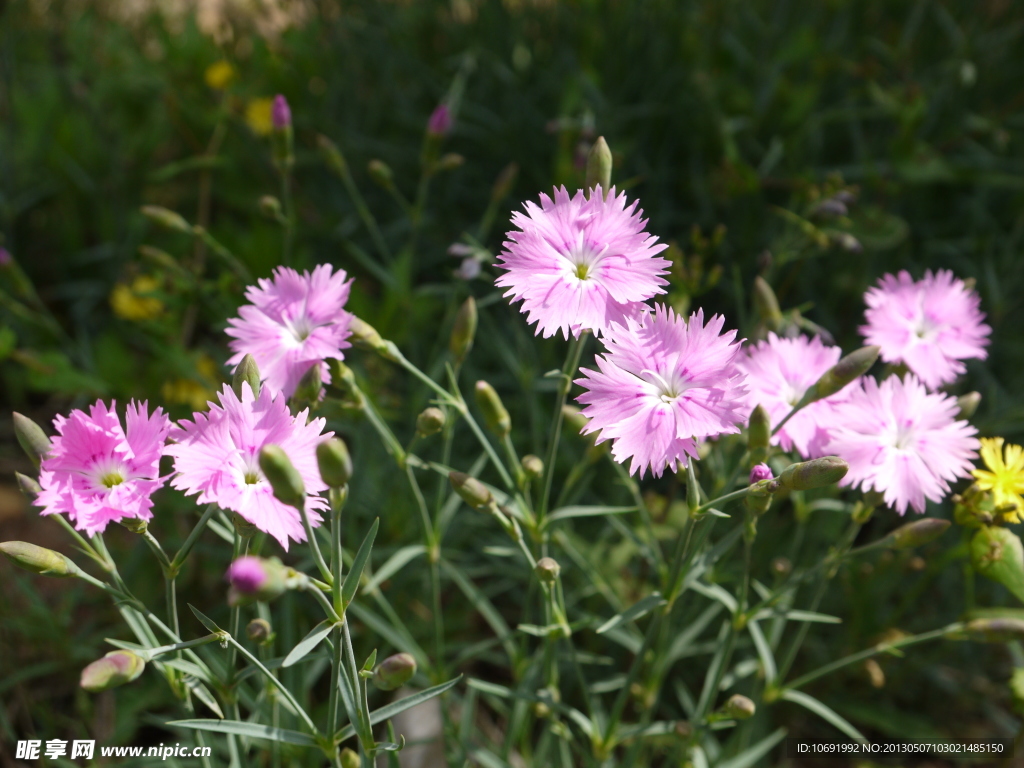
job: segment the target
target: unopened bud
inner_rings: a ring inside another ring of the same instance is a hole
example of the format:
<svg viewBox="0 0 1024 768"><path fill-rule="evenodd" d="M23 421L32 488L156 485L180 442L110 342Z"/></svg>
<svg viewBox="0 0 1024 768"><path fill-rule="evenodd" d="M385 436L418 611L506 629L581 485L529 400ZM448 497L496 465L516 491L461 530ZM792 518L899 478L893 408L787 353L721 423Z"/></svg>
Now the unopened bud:
<svg viewBox="0 0 1024 768"><path fill-rule="evenodd" d="M456 361L460 364L465 358L473 344L477 327L478 316L476 303L474 298L470 296L463 303L457 313L450 337L449 348Z"/></svg>
<svg viewBox="0 0 1024 768"><path fill-rule="evenodd" d="M881 667L875 659L867 659L864 663L864 669L867 674L872 687L879 689L884 687L885 683L885 676Z"/></svg>
<svg viewBox="0 0 1024 768"><path fill-rule="evenodd" d="M592 192L596 187L600 187L602 194L607 195L611 185L612 155L609 147L604 137L600 135L591 147L588 155L586 165L585 188Z"/></svg>
<svg viewBox="0 0 1024 768"><path fill-rule="evenodd" d="M358 753L349 748L345 748L341 751L340 758L341 768L361 768L362 764L362 761Z"/></svg>
<svg viewBox="0 0 1024 768"><path fill-rule="evenodd" d="M783 319L777 298L770 284L761 276L757 276L754 281L753 288L753 301L755 309L761 321L768 330L776 332L780 329Z"/></svg>
<svg viewBox="0 0 1024 768"><path fill-rule="evenodd" d="M274 98L272 104L271 119L274 130L281 131L291 127L292 123L292 116L290 108L286 98L281 94L277 94Z"/></svg>
<svg viewBox="0 0 1024 768"><path fill-rule="evenodd" d="M470 506L474 508L481 508L489 506L493 501L493 496L482 482L464 473L454 471L449 474L450 484L459 496Z"/></svg>
<svg viewBox="0 0 1024 768"><path fill-rule="evenodd" d="M893 549L909 549L917 547L932 541L942 535L951 525L950 521L936 518L921 518L900 526L885 538Z"/></svg>
<svg viewBox="0 0 1024 768"><path fill-rule="evenodd" d="M446 135L451 129L453 125L453 119L451 110L447 103L442 102L433 111L428 119L427 132L433 136L438 137Z"/></svg>
<svg viewBox="0 0 1024 768"><path fill-rule="evenodd" d="M320 399L323 388L323 364L317 360L303 375L298 382L295 390L294 397L297 401L316 402Z"/></svg>
<svg viewBox="0 0 1024 768"><path fill-rule="evenodd" d="M859 240L852 234L845 232L833 234L833 241L846 251L852 253L861 253L863 250L863 246Z"/></svg>
<svg viewBox="0 0 1024 768"><path fill-rule="evenodd" d="M748 431L748 448L750 455L750 461L752 465L762 464L767 460L770 442L771 430L769 413L762 405L758 405L752 412L749 420Z"/></svg>
<svg viewBox="0 0 1024 768"><path fill-rule="evenodd" d="M973 391L960 396L957 400L957 404L959 409L959 417L962 419L969 419L974 415L981 401L982 397L980 393Z"/></svg>
<svg viewBox="0 0 1024 768"><path fill-rule="evenodd" d="M348 174L347 163L343 155L337 145L324 135L318 135L317 142L319 148L323 155L325 160L330 168L339 175L344 176Z"/></svg>
<svg viewBox="0 0 1024 768"><path fill-rule="evenodd" d="M254 398L258 398L260 393L260 373L256 362L254 358L251 354L246 354L239 363L234 372L232 382L232 388L237 396L241 401L243 394L243 382L248 384Z"/></svg>
<svg viewBox="0 0 1024 768"><path fill-rule="evenodd" d="M271 195L264 195L259 198L258 205L260 212L264 215L273 219L277 219L282 216L282 210L280 201L275 197Z"/></svg>
<svg viewBox="0 0 1024 768"><path fill-rule="evenodd" d="M537 479L543 476L544 468L544 463L540 458L532 454L528 454L522 458L521 463L526 475L531 479Z"/></svg>
<svg viewBox="0 0 1024 768"><path fill-rule="evenodd" d="M837 483L846 475L849 469L848 463L836 456L827 456L809 461L792 464L783 471L779 478L780 484L787 489L796 490L806 490L823 487Z"/></svg>
<svg viewBox="0 0 1024 768"><path fill-rule="evenodd" d="M968 622L965 628L968 634L985 641L992 642L1005 642L1024 639L1024 619L1005 617L995 617L976 619Z"/></svg>
<svg viewBox="0 0 1024 768"><path fill-rule="evenodd" d="M1024 548L1019 537L1008 529L1003 527L983 526L973 536L970 545L971 563L978 573L1004 585L1019 599L1024 600Z"/></svg>
<svg viewBox="0 0 1024 768"><path fill-rule="evenodd" d="M485 425L500 438L506 437L511 429L511 419L498 394L488 382L481 380L475 384L475 396L477 405L484 417Z"/></svg>
<svg viewBox="0 0 1024 768"><path fill-rule="evenodd" d="M0 542L0 551L18 567L36 574L60 577L72 576L79 571L76 565L69 559L58 552L29 543L20 541Z"/></svg>
<svg viewBox="0 0 1024 768"><path fill-rule="evenodd" d="M318 444L316 450L316 455L320 474L323 481L331 488L340 488L348 484L353 472L352 461L347 447L343 441L335 436Z"/></svg>
<svg viewBox="0 0 1024 768"><path fill-rule="evenodd" d="M378 159L374 159L368 162L367 170L372 181L384 189L391 189L393 186L393 174L391 168L384 162Z"/></svg>
<svg viewBox="0 0 1024 768"><path fill-rule="evenodd" d="M453 170L461 166L465 163L465 159L463 155L456 153L447 153L438 160L436 168L440 171L448 171Z"/></svg>
<svg viewBox="0 0 1024 768"><path fill-rule="evenodd" d="M747 697L739 694L733 694L727 701L723 707L723 712L729 717L735 719L747 719L755 715L756 707L753 701Z"/></svg>
<svg viewBox="0 0 1024 768"><path fill-rule="evenodd" d="M19 488L24 495L30 500L34 500L37 495L42 492L42 488L36 480L21 473L15 471L15 478Z"/></svg>
<svg viewBox="0 0 1024 768"><path fill-rule="evenodd" d="M828 198L820 202L811 209L811 215L822 218L833 218L847 215L848 209L845 203L841 200L834 198Z"/></svg>
<svg viewBox="0 0 1024 768"><path fill-rule="evenodd" d="M118 521L121 526L130 532L139 535L146 533L148 529L148 521L141 518L125 517Z"/></svg>
<svg viewBox="0 0 1024 768"><path fill-rule="evenodd" d="M410 680L417 671L417 664L415 658L409 653L400 653L388 657L375 668L373 674L373 684L381 690L390 691L399 688Z"/></svg>
<svg viewBox="0 0 1024 768"><path fill-rule="evenodd" d="M29 418L14 411L13 416L14 430L19 444L35 466L39 467L41 460L46 457L51 448L50 440L40 426Z"/></svg>
<svg viewBox="0 0 1024 768"><path fill-rule="evenodd" d="M284 503L297 508L305 504L305 490L302 478L284 451L278 445L268 444L261 449L259 456L259 465L264 475L272 487L275 498Z"/></svg>
<svg viewBox="0 0 1024 768"><path fill-rule="evenodd" d="M548 557L544 557L537 561L535 568L535 573L541 581L548 583L552 583L556 581L560 573L560 565L552 558Z"/></svg>
<svg viewBox="0 0 1024 768"><path fill-rule="evenodd" d="M160 206L154 206L149 205L141 207L140 211L147 218L161 226L170 229L191 234L193 233L193 228L181 215L176 212Z"/></svg>
<svg viewBox="0 0 1024 768"><path fill-rule="evenodd" d="M102 658L91 663L82 670L80 681L80 686L85 690L91 692L98 692L110 689L133 681L141 675L145 667L145 661L139 656L131 651L125 650L116 650L107 654Z"/></svg>
<svg viewBox="0 0 1024 768"><path fill-rule="evenodd" d="M224 576L230 585L228 601L231 606L244 604L254 600L269 601L281 595L287 589L287 569L278 558L262 558L254 556L243 556L232 562Z"/></svg>
<svg viewBox="0 0 1024 768"><path fill-rule="evenodd" d="M749 477L749 482L752 485L761 481L773 479L773 474L771 468L765 463L761 463L754 466L751 470Z"/></svg>
<svg viewBox="0 0 1024 768"><path fill-rule="evenodd" d="M254 618L247 624L246 631L248 638L253 642L260 645L266 645L272 640L273 636L272 628L270 624L267 620L260 618Z"/></svg>
<svg viewBox="0 0 1024 768"><path fill-rule="evenodd" d="M493 202L499 202L505 198L510 192L515 182L519 169L518 164L511 163L506 166L502 170L497 177L492 188L491 198Z"/></svg>
<svg viewBox="0 0 1024 768"><path fill-rule="evenodd" d="M416 427L417 435L421 437L428 437L441 431L445 425L446 419L444 412L439 408L431 406L427 408L418 415L416 422Z"/></svg>
<svg viewBox="0 0 1024 768"><path fill-rule="evenodd" d="M371 325L360 318L353 316L350 321L349 326L350 334L349 341L355 346L373 351L385 348L385 341L377 330Z"/></svg>
<svg viewBox="0 0 1024 768"><path fill-rule="evenodd" d="M792 563L787 557L777 557L772 560L770 566L773 573L780 576L787 576L792 570Z"/></svg>
<svg viewBox="0 0 1024 768"><path fill-rule="evenodd" d="M800 405L806 405L829 396L838 392L867 372L877 360L880 350L879 346L865 346L843 357L812 386L807 391L801 401Z"/></svg>
<svg viewBox="0 0 1024 768"><path fill-rule="evenodd" d="M581 411L578 407L567 404L562 407L563 420L567 426L577 433L581 433L589 422L588 418L582 415Z"/></svg>

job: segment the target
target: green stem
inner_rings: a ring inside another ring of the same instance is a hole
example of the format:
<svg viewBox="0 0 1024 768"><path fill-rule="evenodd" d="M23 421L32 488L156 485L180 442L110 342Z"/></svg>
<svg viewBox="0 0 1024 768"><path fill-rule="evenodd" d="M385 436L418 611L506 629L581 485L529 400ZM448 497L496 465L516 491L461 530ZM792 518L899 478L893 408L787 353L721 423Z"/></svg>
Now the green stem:
<svg viewBox="0 0 1024 768"><path fill-rule="evenodd" d="M563 418L563 410L572 385L572 378L578 367L587 338L587 332L581 332L579 336L572 339L561 373L559 392L549 434L548 447L544 464L544 483L538 506L538 525L542 526L547 515Z"/></svg>
<svg viewBox="0 0 1024 768"><path fill-rule="evenodd" d="M327 598L323 591L320 589L310 580L305 582L304 590L313 596L316 600L323 608L327 617L333 621L340 621L343 614L338 612Z"/></svg>
<svg viewBox="0 0 1024 768"><path fill-rule="evenodd" d="M318 730L310 717L299 704L292 694L259 660L239 643L232 634L226 638L233 648L261 671L270 682L279 690L281 694L291 705L313 734L318 734Z"/></svg>
<svg viewBox="0 0 1024 768"><path fill-rule="evenodd" d="M341 152L340 147L336 149L341 160L340 164L329 164L338 174L350 197L358 215L366 227L377 250L387 263L392 261L392 256L375 218L357 187Z"/></svg>
<svg viewBox="0 0 1024 768"><path fill-rule="evenodd" d="M214 514L218 511L218 507L214 504L208 504L199 521L189 534L185 541L171 562L170 567L172 574L176 575L199 537L205 529L207 524Z"/></svg>
<svg viewBox="0 0 1024 768"><path fill-rule="evenodd" d="M305 506L304 501L295 507L299 512L307 538L307 542L316 565L324 579L330 585L333 580L332 572L322 555Z"/></svg>
<svg viewBox="0 0 1024 768"><path fill-rule="evenodd" d="M286 168L281 168L282 204L284 219L284 232L282 256L282 264L290 267L292 258L292 243L294 235L294 215L291 188L290 171Z"/></svg>
<svg viewBox="0 0 1024 768"><path fill-rule="evenodd" d="M332 657L332 672L328 711L328 717L326 733L332 736L338 731L339 691L339 676L342 672L342 656L343 652L341 628L338 624L332 631L333 652Z"/></svg>

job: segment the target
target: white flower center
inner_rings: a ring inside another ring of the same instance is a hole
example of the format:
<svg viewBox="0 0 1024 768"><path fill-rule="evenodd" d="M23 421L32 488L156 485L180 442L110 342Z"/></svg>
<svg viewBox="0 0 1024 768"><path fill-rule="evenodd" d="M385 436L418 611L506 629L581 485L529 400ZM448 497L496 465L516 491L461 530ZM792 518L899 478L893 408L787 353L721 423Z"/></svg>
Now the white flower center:
<svg viewBox="0 0 1024 768"><path fill-rule="evenodd" d="M603 258L609 247L607 243L599 252L586 242L581 242L571 248L569 253L564 256L571 266L571 274L579 280L584 281L592 278L598 265Z"/></svg>
<svg viewBox="0 0 1024 768"><path fill-rule="evenodd" d="M115 458L111 457L95 465L92 472L93 480L98 487L105 489L111 489L125 482L128 477L128 471L121 461Z"/></svg>
<svg viewBox="0 0 1024 768"><path fill-rule="evenodd" d="M902 420L897 425L893 442L893 446L898 450L904 451L910 449L914 444L916 439L916 435L913 423L909 420Z"/></svg>
<svg viewBox="0 0 1024 768"><path fill-rule="evenodd" d="M662 403L673 403L686 391L693 386L674 370L663 374L651 369L645 369L640 372L658 391L658 396Z"/></svg>
<svg viewBox="0 0 1024 768"><path fill-rule="evenodd" d="M800 389L787 382L784 387L782 394L783 398L790 406L795 407L802 399L805 393L805 390Z"/></svg>
<svg viewBox="0 0 1024 768"><path fill-rule="evenodd" d="M314 329L315 326L304 313L303 315L290 320L286 320L286 326L296 341L301 343L307 339Z"/></svg>

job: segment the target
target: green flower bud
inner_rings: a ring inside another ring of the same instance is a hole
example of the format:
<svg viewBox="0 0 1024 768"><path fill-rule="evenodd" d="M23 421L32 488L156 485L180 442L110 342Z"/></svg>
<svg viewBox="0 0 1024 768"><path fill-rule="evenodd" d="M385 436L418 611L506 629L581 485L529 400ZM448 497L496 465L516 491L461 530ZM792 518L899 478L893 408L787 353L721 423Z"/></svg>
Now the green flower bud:
<svg viewBox="0 0 1024 768"><path fill-rule="evenodd" d="M454 471L449 474L450 484L459 496L470 506L474 508L483 508L491 505L494 501L491 492L478 480L464 473Z"/></svg>
<svg viewBox="0 0 1024 768"><path fill-rule="evenodd" d="M513 162L504 167L497 177L492 188L491 198L493 202L499 202L505 198L511 190L515 182L519 169L518 164Z"/></svg>
<svg viewBox="0 0 1024 768"><path fill-rule="evenodd" d="M260 618L254 618L247 624L246 631L248 638L253 642L260 645L266 645L270 643L274 636L270 623L264 619Z"/></svg>
<svg viewBox="0 0 1024 768"><path fill-rule="evenodd" d="M50 450L51 446L50 440L40 426L29 418L14 411L13 416L14 430L19 444L35 466L39 467L42 459L46 457Z"/></svg>
<svg viewBox="0 0 1024 768"><path fill-rule="evenodd" d="M723 711L728 717L739 720L751 718L755 713L756 707L753 701L747 697L739 694L733 694L727 701L723 707Z"/></svg>
<svg viewBox="0 0 1024 768"><path fill-rule="evenodd" d="M835 394L867 372L877 360L880 350L879 346L865 346L843 357L812 386L805 394L801 400L800 404L805 405Z"/></svg>
<svg viewBox="0 0 1024 768"><path fill-rule="evenodd" d="M753 286L753 301L755 309L762 323L768 330L777 332L782 324L783 318L777 298L769 283L760 276L756 276Z"/></svg>
<svg viewBox="0 0 1024 768"><path fill-rule="evenodd" d="M769 449L771 432L769 412L759 404L751 413L748 429L748 447L750 455L749 462L752 468L767 461Z"/></svg>
<svg viewBox="0 0 1024 768"><path fill-rule="evenodd" d="M596 186L600 186L603 194L607 195L611 185L612 154L606 141L602 135L593 144L588 154L586 166L585 188L592 191Z"/></svg>
<svg viewBox="0 0 1024 768"><path fill-rule="evenodd" d="M1004 585L1020 600L1024 600L1024 548L1019 537L1007 528L983 526L973 536L970 546L971 563L978 573Z"/></svg>
<svg viewBox="0 0 1024 768"><path fill-rule="evenodd" d="M132 518L126 517L118 521L121 526L130 532L139 535L146 533L148 529L148 521L140 518Z"/></svg>
<svg viewBox="0 0 1024 768"><path fill-rule="evenodd" d="M233 561L224 576L230 585L228 592L228 604L232 607L251 603L255 601L269 602L277 598L287 590L291 570L276 557L263 558L247 555Z"/></svg>
<svg viewBox="0 0 1024 768"><path fill-rule="evenodd" d="M347 485L352 475L353 469L352 461L346 445L340 438L334 437L317 444L316 453L319 470L322 480L331 488L340 488Z"/></svg>
<svg viewBox="0 0 1024 768"><path fill-rule="evenodd" d="M353 316L348 327L351 333L349 339L354 346L374 351L376 351L384 347L385 341L374 327L360 318Z"/></svg>
<svg viewBox="0 0 1024 768"><path fill-rule="evenodd" d="M1008 642L1012 640L1024 640L1024 619L1004 617L974 619L968 622L965 628L967 633L979 639L990 642Z"/></svg>
<svg viewBox="0 0 1024 768"><path fill-rule="evenodd" d="M20 541L0 542L0 551L17 566L25 570L41 575L63 577L75 575L78 571L77 566L69 559L58 552L29 543Z"/></svg>
<svg viewBox="0 0 1024 768"><path fill-rule="evenodd" d="M957 400L960 418L967 419L974 415L981 401L982 397L980 393L973 391L960 396Z"/></svg>
<svg viewBox="0 0 1024 768"><path fill-rule="evenodd" d="M42 492L42 488L36 480L21 473L15 471L15 478L19 488L24 495L31 501L40 493Z"/></svg>
<svg viewBox="0 0 1024 768"><path fill-rule="evenodd" d="M375 668L373 675L373 683L379 690L390 691L399 688L410 680L417 670L417 664L415 658L407 653L400 653L388 657Z"/></svg>
<svg viewBox="0 0 1024 768"><path fill-rule="evenodd" d="M193 233L193 228L181 215L164 207L148 205L140 207L141 213L147 218L161 226L170 229L191 234Z"/></svg>
<svg viewBox="0 0 1024 768"><path fill-rule="evenodd" d="M893 549L909 549L917 547L932 541L942 535L951 525L950 521L942 519L930 518L920 518L901 526L886 536L886 540Z"/></svg>
<svg viewBox="0 0 1024 768"><path fill-rule="evenodd" d="M278 445L268 444L261 449L259 456L259 463L261 470L273 489L274 496L283 503L296 507L301 507L305 502L305 490L303 480L284 451Z"/></svg>
<svg viewBox="0 0 1024 768"><path fill-rule="evenodd" d="M323 378L322 363L317 362L312 365L300 379L295 390L294 397L297 401L315 402L319 401L323 388Z"/></svg>
<svg viewBox="0 0 1024 768"><path fill-rule="evenodd" d="M416 428L418 436L423 437L428 437L441 431L445 424L446 420L445 414L440 408L434 407L428 407L418 415L416 422Z"/></svg>
<svg viewBox="0 0 1024 768"><path fill-rule="evenodd" d="M540 580L547 583L554 583L557 579L560 573L560 566L557 561L550 557L544 557L537 561L534 571Z"/></svg>
<svg viewBox="0 0 1024 768"><path fill-rule="evenodd" d="M807 490L835 484L847 474L849 466L845 461L836 456L827 456L809 461L792 464L785 469L779 477L779 481L782 486L791 490Z"/></svg>
<svg viewBox="0 0 1024 768"><path fill-rule="evenodd" d="M475 384L475 396L477 405L484 417L485 425L500 438L504 438L509 434L511 427L511 419L498 394L488 382L481 380Z"/></svg>
<svg viewBox="0 0 1024 768"><path fill-rule="evenodd" d="M581 433L588 423L589 419L581 414L581 409L575 406L567 404L563 406L562 411L564 423L575 432Z"/></svg>
<svg viewBox="0 0 1024 768"><path fill-rule="evenodd" d="M247 520L240 514L236 512L230 512L231 521L237 534L244 539L251 538L256 535L258 529L253 523Z"/></svg>
<svg viewBox="0 0 1024 768"><path fill-rule="evenodd" d="M349 748L344 748L341 752L340 757L340 761L342 768L361 768L362 764L362 761L358 753Z"/></svg>
<svg viewBox="0 0 1024 768"><path fill-rule="evenodd" d="M336 173L341 176L346 176L348 172L347 164L343 155L335 143L324 135L317 135L317 141L318 147L323 155L328 166Z"/></svg>
<svg viewBox="0 0 1024 768"><path fill-rule="evenodd" d="M260 212L267 217L275 220L281 218L283 215L280 201L275 197L271 195L264 195L259 198L258 205Z"/></svg>
<svg viewBox="0 0 1024 768"><path fill-rule="evenodd" d="M98 692L114 688L133 681L141 675L145 667L145 661L139 656L129 650L116 650L107 654L102 658L91 663L82 670L80 681L80 686L85 690L91 692Z"/></svg>
<svg viewBox="0 0 1024 768"><path fill-rule="evenodd" d="M544 463L540 458L532 454L522 457L521 463L524 471L529 479L537 479L543 476L544 470Z"/></svg>
<svg viewBox="0 0 1024 768"><path fill-rule="evenodd" d="M388 190L393 187L393 172L386 163L379 159L374 159L369 161L367 168L369 174L372 181L384 189Z"/></svg>
<svg viewBox="0 0 1024 768"><path fill-rule="evenodd" d="M449 348L453 356L459 364L463 361L473 345L478 319L476 301L471 295L463 303L457 313L450 337Z"/></svg>
<svg viewBox="0 0 1024 768"><path fill-rule="evenodd" d="M439 159L436 166L438 171L448 171L456 169L465 163L465 159L463 155L456 153L447 153Z"/></svg>
<svg viewBox="0 0 1024 768"><path fill-rule="evenodd" d="M258 367L254 357L250 354L246 354L239 363L235 370L232 381L232 387L237 397L241 400L243 390L242 383L248 383L255 399L259 397L260 391L260 375Z"/></svg>

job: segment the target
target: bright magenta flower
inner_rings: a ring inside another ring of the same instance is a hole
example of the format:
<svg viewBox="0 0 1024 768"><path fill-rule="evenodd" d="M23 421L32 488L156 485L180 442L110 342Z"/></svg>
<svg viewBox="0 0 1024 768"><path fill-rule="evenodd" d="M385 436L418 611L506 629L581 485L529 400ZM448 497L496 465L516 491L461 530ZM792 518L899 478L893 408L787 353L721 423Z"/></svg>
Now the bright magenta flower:
<svg viewBox="0 0 1024 768"><path fill-rule="evenodd" d="M771 427L777 425L801 399L809 388L841 358L840 347L824 345L818 337L811 339L801 336L791 339L779 337L770 332L767 339L749 347L737 365L746 374L750 410L760 404L769 412ZM832 404L846 398L842 392L804 407L772 438L772 444L779 445L786 451L796 450L803 458L815 458L825 455L822 448L829 438L826 430L832 415Z"/></svg>
<svg viewBox="0 0 1024 768"><path fill-rule="evenodd" d="M640 311L643 302L664 291L666 280L662 278L671 262L655 255L667 247L643 230L646 223L635 201L627 207L625 192L616 196L614 187L606 196L598 185L587 197L581 189L571 199L565 187L554 190L554 200L541 193L541 206L527 201L524 213L514 212L511 222L520 229L509 232L497 266L507 272L496 280L496 285L510 289L504 294L514 302L522 300L529 324L538 323L537 333L550 338L559 328L566 338L588 329L601 334Z"/></svg>
<svg viewBox="0 0 1024 768"><path fill-rule="evenodd" d="M307 493L306 508L312 524L317 527L322 519L317 511L326 508L327 500L317 494L327 489L320 477L315 453L317 444L334 433L322 433L326 421L322 417L307 422L308 409L292 417L283 395L264 387L255 399L248 384L243 382L241 400L227 384L219 394L219 404L211 403L208 413L194 413L192 422L183 419L170 435L175 442L165 451L174 458L175 476L171 484L189 495L198 494L197 503L212 503L235 512L261 530L276 538L287 551L290 539L302 542L306 537L298 510L277 500L259 465L259 454L264 445L275 444L283 449L302 478Z"/></svg>
<svg viewBox="0 0 1024 768"><path fill-rule="evenodd" d="M235 338L228 344L235 353L228 361L228 365L237 365L247 353L252 354L267 385L291 398L303 375L316 363L330 358L344 359L342 350L350 346L347 340L352 315L344 310L350 291L351 283L343 269L333 273L331 265L319 265L313 271L300 274L294 269L280 266L275 270L273 280L260 279L257 286L250 286L244 295L252 303L239 308L240 318L231 319L226 333ZM330 379L324 365L323 380L327 384Z"/></svg>
<svg viewBox="0 0 1024 768"><path fill-rule="evenodd" d="M721 334L725 318L715 315L704 325L703 310L699 310L686 321L659 303L654 310L611 330L603 340L607 353L596 358L599 371L580 369L584 377L575 381L587 390L576 399L587 406L581 413L590 419L583 433L601 430L597 442L613 439L612 456L621 463L632 456L630 473L645 473L647 466L659 478L667 467L675 470L679 462L685 467L688 457L697 457L697 439L738 432L746 412L744 377L736 364L742 352L734 330Z"/></svg>
<svg viewBox="0 0 1024 768"><path fill-rule="evenodd" d="M39 481L42 489L35 502L43 508L42 515L66 513L77 529L92 534L103 532L107 524L129 518L148 520L152 518L152 494L165 483L159 475L159 464L171 423L160 408L148 415L148 403L129 403L126 414L126 429L122 429L113 401L108 409L100 400L87 413L74 409L68 417L59 416L53 421L58 435L52 439L50 454L42 461Z"/></svg>
<svg viewBox="0 0 1024 768"><path fill-rule="evenodd" d="M980 297L947 269L933 273L928 270L922 280L914 282L907 271L901 271L897 276L885 275L874 288L869 289L865 295L867 323L859 329L869 345L879 345L881 359L889 363L904 363L930 390L952 381L966 370L963 360L973 358L984 359L991 328L983 323L984 315L979 309Z"/></svg>
<svg viewBox="0 0 1024 768"><path fill-rule="evenodd" d="M974 436L977 430L965 421L957 420L959 409L956 398L938 393L928 393L924 385L912 374L902 379L892 375L880 384L873 378L865 377L851 386L847 401L835 405L830 441L825 448L849 463L849 472L839 484L882 492L887 504L903 515L909 504L918 514L925 511L925 500L940 501L949 491L949 483L961 477L969 477L981 442Z"/></svg>

